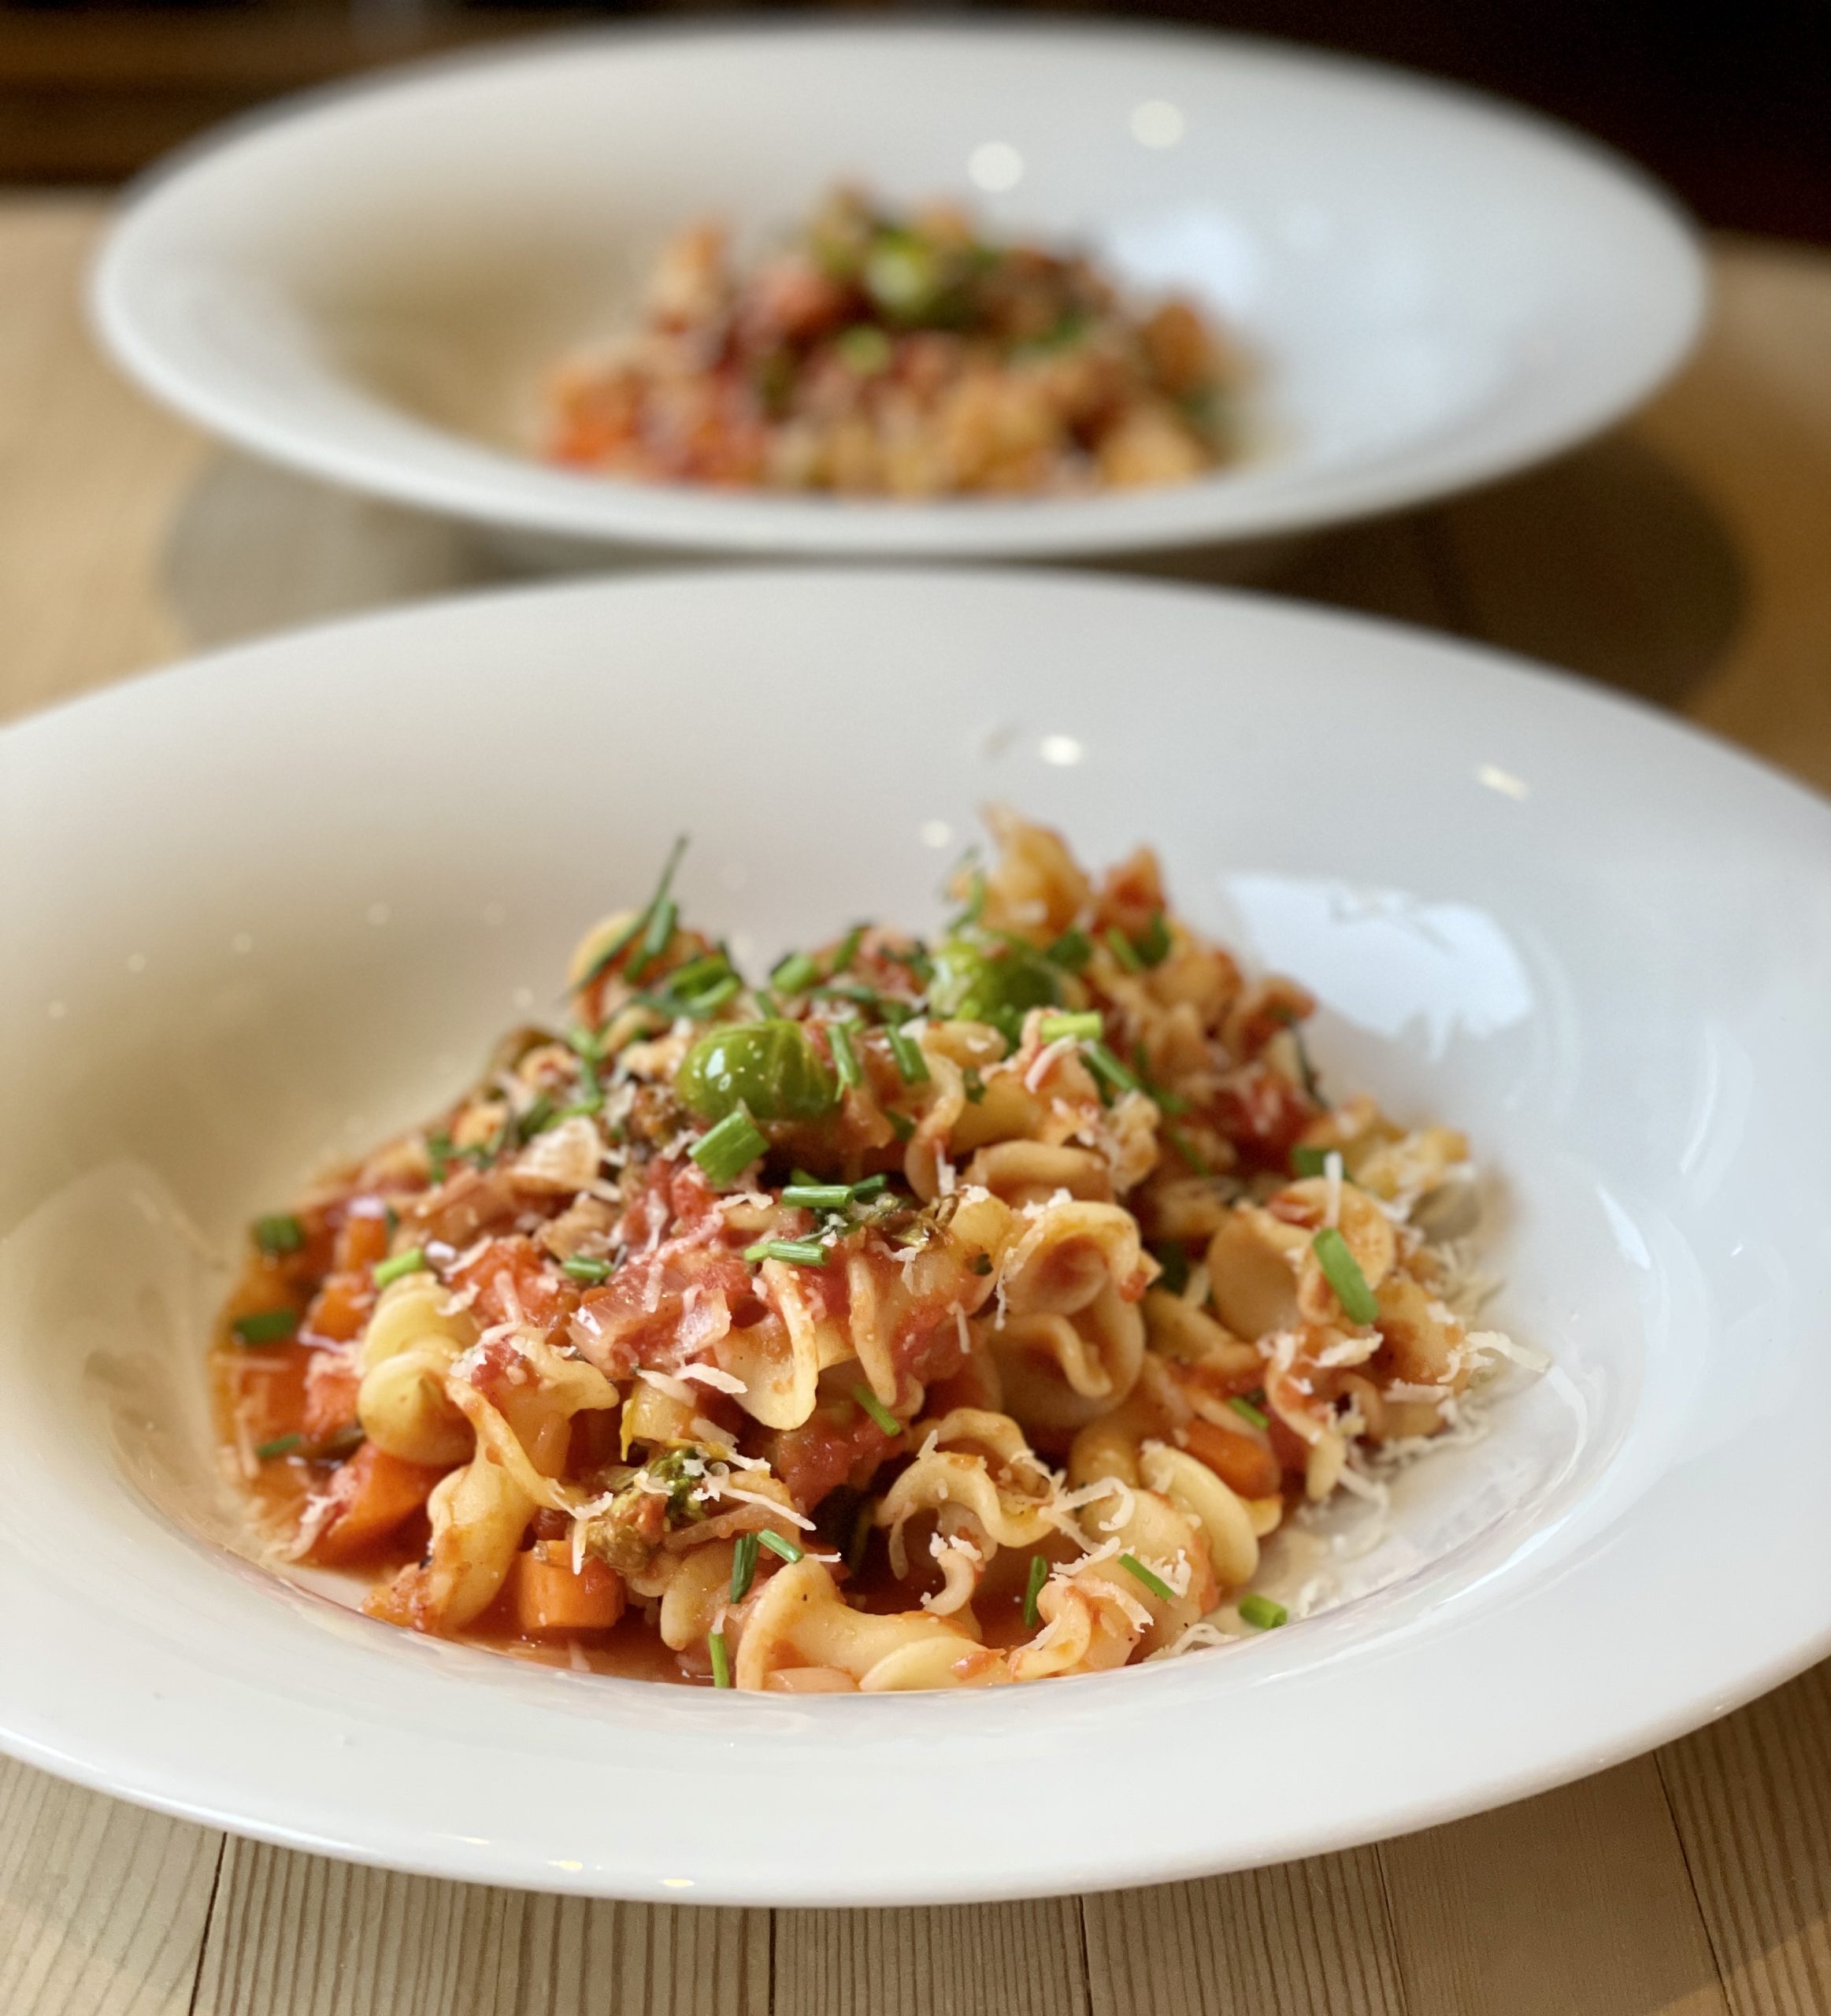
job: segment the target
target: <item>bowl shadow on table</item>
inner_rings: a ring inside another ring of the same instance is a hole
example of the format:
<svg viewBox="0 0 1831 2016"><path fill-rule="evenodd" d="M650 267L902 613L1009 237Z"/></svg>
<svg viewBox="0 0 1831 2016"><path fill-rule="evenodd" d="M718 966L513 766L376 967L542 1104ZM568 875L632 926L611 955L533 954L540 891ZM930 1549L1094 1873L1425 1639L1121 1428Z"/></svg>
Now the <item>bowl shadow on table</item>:
<svg viewBox="0 0 1831 2016"><path fill-rule="evenodd" d="M1445 504L1298 539L1134 561L1104 570L1187 584L1235 584L1451 630L1596 677L1657 703L1679 709L1722 661L1743 621L1747 588L1739 556L1707 502L1665 459L1628 434L1619 432L1528 474ZM487 530L343 491L231 453L208 462L177 513L162 563L167 591L191 643L201 649L384 604L553 573L517 561L515 547ZM642 566L693 564L658 554ZM632 572L626 561L600 571Z"/></svg>

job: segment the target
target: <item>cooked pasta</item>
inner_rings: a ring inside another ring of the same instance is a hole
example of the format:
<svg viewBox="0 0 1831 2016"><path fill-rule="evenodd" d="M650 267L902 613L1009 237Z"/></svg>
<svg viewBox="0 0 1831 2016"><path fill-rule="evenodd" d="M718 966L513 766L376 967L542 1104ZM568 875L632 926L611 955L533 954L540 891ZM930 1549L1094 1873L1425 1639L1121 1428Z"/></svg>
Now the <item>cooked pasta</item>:
<svg viewBox="0 0 1831 2016"><path fill-rule="evenodd" d="M639 326L559 368L550 387L547 452L558 462L608 475L652 480L920 498L957 494L1066 492L1188 481L1231 454L1240 365L1206 320L1187 300L1172 298L1132 313L1089 260L1022 243L994 245L948 206L898 217L843 190L824 203L793 239L740 272L718 225L696 225L670 244L650 279Z"/></svg>
<svg viewBox="0 0 1831 2016"><path fill-rule="evenodd" d="M1467 1166L1463 1137L1436 1125L1406 1132L1365 1098L1329 1100L1300 1032L1314 1004L1288 980L1254 978L1171 914L1147 850L1093 882L1052 832L996 813L997 858L956 877L957 913L935 940L862 925L747 982L720 944L683 920L669 888L589 932L575 958L568 1029L517 1031L447 1112L258 1224L214 1354L226 1439L295 1561L363 1574L370 1614L413 1629L701 1684L798 1693L984 1686L1105 1670L1286 1621L1255 1581L1279 1526L1344 1491L1377 1495L1381 1468L1455 1425L1472 1377L1513 1347L1470 1326L1447 1254L1423 1229Z"/></svg>

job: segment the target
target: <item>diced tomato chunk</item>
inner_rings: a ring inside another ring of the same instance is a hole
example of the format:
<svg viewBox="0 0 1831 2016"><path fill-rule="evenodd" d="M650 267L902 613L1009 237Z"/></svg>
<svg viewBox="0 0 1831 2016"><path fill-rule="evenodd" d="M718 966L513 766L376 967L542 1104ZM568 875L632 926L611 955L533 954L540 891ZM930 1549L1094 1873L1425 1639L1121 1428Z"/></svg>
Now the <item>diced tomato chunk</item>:
<svg viewBox="0 0 1831 2016"><path fill-rule="evenodd" d="M369 1273L342 1273L332 1274L325 1280L307 1311L301 1329L305 1334L335 1342L348 1342L361 1334L374 1306L375 1292Z"/></svg>

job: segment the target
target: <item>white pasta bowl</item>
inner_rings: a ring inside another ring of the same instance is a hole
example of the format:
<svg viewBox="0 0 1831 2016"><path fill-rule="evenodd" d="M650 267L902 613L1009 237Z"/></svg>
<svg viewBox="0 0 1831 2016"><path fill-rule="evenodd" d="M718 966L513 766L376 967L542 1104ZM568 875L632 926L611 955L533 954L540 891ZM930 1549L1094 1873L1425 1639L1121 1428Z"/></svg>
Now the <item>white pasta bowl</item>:
<svg viewBox="0 0 1831 2016"><path fill-rule="evenodd" d="M1178 31L925 25L617 33L418 68L243 127L154 180L119 222L95 277L99 327L119 361L153 392L243 447L334 482L561 545L780 555L1034 557L1147 553L1265 539L1438 496L1539 460L1600 428L1640 400L1689 347L1704 298L1701 261L1688 229L1652 185L1601 150L1534 117L1445 86L1336 58ZM558 356L617 327L665 239L702 216L725 217L751 248L788 228L841 176L899 200L966 197L997 231L1075 241L1140 289L1188 291L1239 335L1255 362L1244 460L1189 484L1069 498L899 503L636 484L546 467L534 458L540 387Z"/></svg>
<svg viewBox="0 0 1831 2016"><path fill-rule="evenodd" d="M69 705L1 734L0 1376L9 1451L0 1471L0 1742L17 1756L123 1796L284 1843L449 1877L640 1898L806 1904L984 1899L1163 1880L1336 1847L1448 1818L1597 1769L1723 1711L1831 1648L1831 1500L1818 1403L1831 1310L1824 1003L1831 995L1831 809L1754 764L1646 710L1456 643L1258 601L1014 573L784 573L550 588L397 612L238 650ZM930 921L939 876L988 798L1061 826L1095 861L1154 839L1184 914L1323 997L1315 1047L1331 1085L1466 1128L1488 1177L1496 1320L1553 1362L1493 1395L1486 1437L1428 1456L1402 1477L1384 1539L1330 1568L1337 1604L1246 1642L1114 1673L968 1694L804 1698L715 1693L541 1668L375 1623L253 1565L212 1463L203 1402L207 1326L243 1225L319 1162L435 1110L501 1027L550 1006L578 925L645 888L668 836L693 833L677 888L688 911L765 957L858 915Z"/></svg>

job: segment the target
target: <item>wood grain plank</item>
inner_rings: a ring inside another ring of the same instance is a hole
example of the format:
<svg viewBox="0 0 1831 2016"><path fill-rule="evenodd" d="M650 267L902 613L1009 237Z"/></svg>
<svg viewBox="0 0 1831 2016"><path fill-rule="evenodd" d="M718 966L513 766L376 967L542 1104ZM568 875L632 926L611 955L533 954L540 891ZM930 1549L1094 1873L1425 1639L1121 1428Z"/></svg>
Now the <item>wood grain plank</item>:
<svg viewBox="0 0 1831 2016"><path fill-rule="evenodd" d="M1527 1803L1383 1844L1379 1850L1411 2016L1625 2016L1659 2010L1668 2016L1719 2016L1728 2007L1655 1764L1647 1757Z"/></svg>
<svg viewBox="0 0 1831 2016"><path fill-rule="evenodd" d="M1690 1873L1736 2016L1816 2016L1831 2007L1831 1662L1814 1668L1781 1690L1662 1751L1657 1760L1674 1812Z"/></svg>
<svg viewBox="0 0 1831 2016"><path fill-rule="evenodd" d="M1377 1858L1372 1850L1359 1850L1207 1881L1092 1896L1084 1899L1092 2016L1382 2016L1407 2008Z"/></svg>
<svg viewBox="0 0 1831 2016"><path fill-rule="evenodd" d="M0 244L0 597L6 617L6 650L0 657L0 714L17 713L174 654L183 643L160 586L164 542L176 501L207 451L199 437L143 400L104 364L87 337L82 306L83 275L104 216L98 206L78 198L8 199Z"/></svg>
<svg viewBox="0 0 1831 2016"><path fill-rule="evenodd" d="M1062 1899L1023 1903L932 1910L781 1911L776 1914L773 2016L1083 2016L1088 2007L1082 1966L1081 1935L1075 1900Z"/></svg>
<svg viewBox="0 0 1831 2016"><path fill-rule="evenodd" d="M0 2009L8 2016L187 2016L224 1840L222 1835L112 1801L15 1762L0 1758Z"/></svg>
<svg viewBox="0 0 1831 2016"><path fill-rule="evenodd" d="M198 1981L196 2016L767 2016L770 1933L767 1914L591 1902L411 1877L242 1841L230 1842Z"/></svg>

